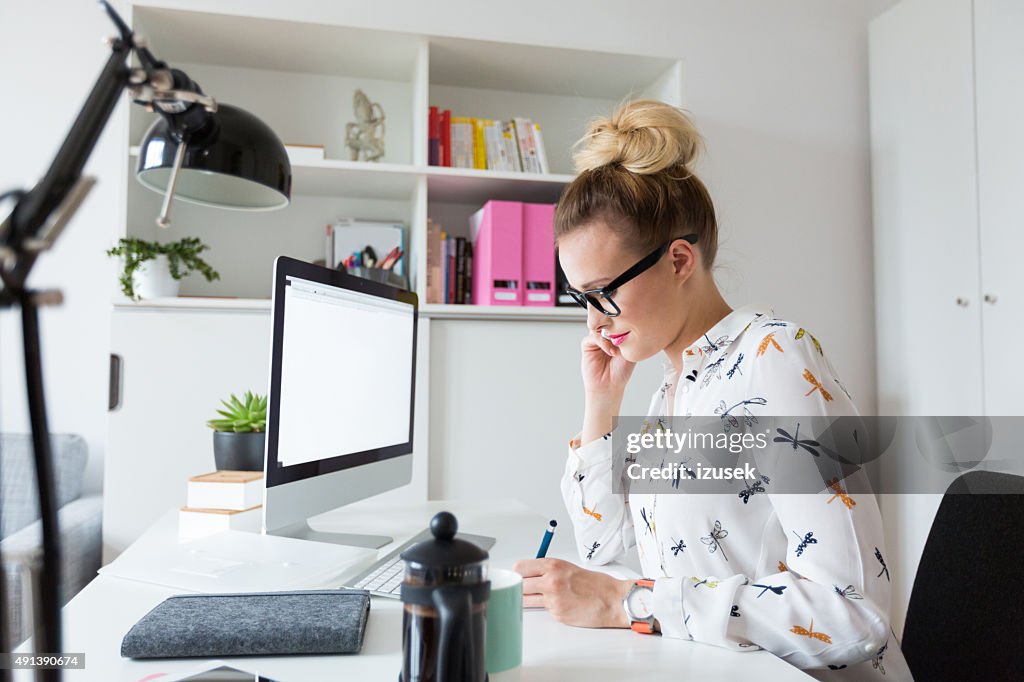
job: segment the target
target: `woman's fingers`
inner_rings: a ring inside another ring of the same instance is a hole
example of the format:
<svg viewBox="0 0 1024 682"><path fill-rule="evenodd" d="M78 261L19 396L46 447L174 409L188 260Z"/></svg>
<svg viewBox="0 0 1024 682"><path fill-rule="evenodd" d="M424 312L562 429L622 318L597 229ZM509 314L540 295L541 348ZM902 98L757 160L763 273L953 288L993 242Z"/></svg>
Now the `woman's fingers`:
<svg viewBox="0 0 1024 682"><path fill-rule="evenodd" d="M540 594L523 594L523 606L526 608L534 608L538 607L545 608L544 595Z"/></svg>

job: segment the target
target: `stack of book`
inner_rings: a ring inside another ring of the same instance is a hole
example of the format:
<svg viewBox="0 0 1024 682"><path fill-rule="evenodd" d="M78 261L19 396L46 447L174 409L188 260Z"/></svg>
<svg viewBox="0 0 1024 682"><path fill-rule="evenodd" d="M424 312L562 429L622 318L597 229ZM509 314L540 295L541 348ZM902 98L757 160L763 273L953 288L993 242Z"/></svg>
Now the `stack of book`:
<svg viewBox="0 0 1024 682"><path fill-rule="evenodd" d="M473 246L469 239L449 235L440 225L428 217L427 229L427 303L469 304L473 303L472 296Z"/></svg>
<svg viewBox="0 0 1024 682"><path fill-rule="evenodd" d="M429 165L496 170L515 172L550 173L549 167L540 126L529 118L517 117L505 121L452 115L449 109L441 111L434 105L429 108L428 151L428 161Z"/></svg>
<svg viewBox="0 0 1024 682"><path fill-rule="evenodd" d="M259 471L244 471L222 470L188 478L187 504L179 509L179 535L191 538L204 536L228 530L259 531L261 527L263 486L263 473Z"/></svg>

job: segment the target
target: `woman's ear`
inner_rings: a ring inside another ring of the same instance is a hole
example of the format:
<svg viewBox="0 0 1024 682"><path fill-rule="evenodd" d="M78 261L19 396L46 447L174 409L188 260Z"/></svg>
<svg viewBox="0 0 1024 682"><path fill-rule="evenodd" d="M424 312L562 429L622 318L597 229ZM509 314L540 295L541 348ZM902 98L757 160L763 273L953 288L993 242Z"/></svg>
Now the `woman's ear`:
<svg viewBox="0 0 1024 682"><path fill-rule="evenodd" d="M699 254L694 246L684 239L678 239L673 241L669 248L669 255L675 276L680 279L680 283L685 282L699 266Z"/></svg>

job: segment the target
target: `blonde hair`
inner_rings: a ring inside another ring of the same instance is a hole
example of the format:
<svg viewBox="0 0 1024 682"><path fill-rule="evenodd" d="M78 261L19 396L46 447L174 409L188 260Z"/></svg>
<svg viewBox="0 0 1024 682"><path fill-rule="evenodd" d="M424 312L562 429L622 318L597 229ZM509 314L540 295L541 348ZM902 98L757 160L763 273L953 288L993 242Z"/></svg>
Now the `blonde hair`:
<svg viewBox="0 0 1024 682"><path fill-rule="evenodd" d="M555 240L600 219L618 233L637 255L643 255L672 238L696 232L706 267L711 268L717 249L717 225L713 203L707 189L691 169L703 147L703 141L689 117L680 109L659 100L643 99L623 102L611 117L598 116L590 120L586 134L574 145L574 160L578 175L562 192L555 214Z"/></svg>

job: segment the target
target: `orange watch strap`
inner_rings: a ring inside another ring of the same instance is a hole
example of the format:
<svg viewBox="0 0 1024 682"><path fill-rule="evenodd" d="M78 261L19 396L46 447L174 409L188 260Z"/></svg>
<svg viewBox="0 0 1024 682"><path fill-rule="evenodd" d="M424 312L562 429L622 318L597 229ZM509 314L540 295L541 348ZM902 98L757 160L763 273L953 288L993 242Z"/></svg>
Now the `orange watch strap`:
<svg viewBox="0 0 1024 682"><path fill-rule="evenodd" d="M638 579L634 581L638 585L650 588L650 589L654 589L655 585L655 581L651 579Z"/></svg>
<svg viewBox="0 0 1024 682"><path fill-rule="evenodd" d="M635 632L643 634L654 634L653 626L649 623L645 622L637 622L635 621L631 623L631 629Z"/></svg>

